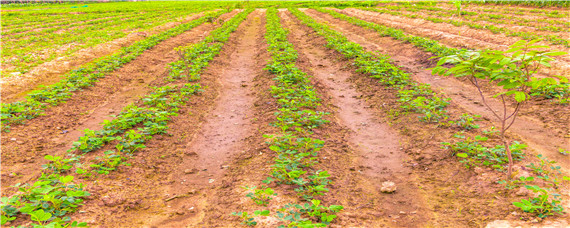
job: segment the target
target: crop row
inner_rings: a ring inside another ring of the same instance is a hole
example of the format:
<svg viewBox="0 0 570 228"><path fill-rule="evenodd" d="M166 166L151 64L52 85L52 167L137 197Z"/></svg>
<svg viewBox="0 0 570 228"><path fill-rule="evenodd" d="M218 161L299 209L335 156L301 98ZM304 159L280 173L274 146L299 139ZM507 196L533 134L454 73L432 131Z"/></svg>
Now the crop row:
<svg viewBox="0 0 570 228"><path fill-rule="evenodd" d="M504 14L496 14L476 12L461 10L460 11L456 10L439 8L435 7L415 6L407 5L409 6L389 6L386 8L395 11L405 10L411 12L420 12L443 17L451 17L457 15L461 15L461 18L467 20L475 22L480 21L484 21L493 22L499 24L516 24L522 26L533 27L539 30L557 32L566 30L567 32L569 23L556 20L542 19L536 18L531 20L531 19L511 17ZM551 25L549 26L544 26L534 25L538 22Z"/></svg>
<svg viewBox="0 0 570 228"><path fill-rule="evenodd" d="M453 55L467 50L448 47L439 43L438 41L423 37L407 34L402 30L389 27L366 21L331 10L320 8L315 8L315 10L329 14L334 17L365 28L371 29L377 32L382 36L389 36L402 41L408 42L425 51L433 53L440 57ZM566 104L570 103L570 83L563 77L559 77L560 83L548 85L548 86L537 88L533 88L532 91L533 96L538 96L549 99L554 99L557 103Z"/></svg>
<svg viewBox="0 0 570 228"><path fill-rule="evenodd" d="M452 116L444 109L448 104L449 99L441 98L431 90L429 85L411 81L409 75L392 64L389 57L377 55L366 51L359 45L350 41L340 33L333 30L327 25L318 23L310 17L295 8L290 11L306 25L312 28L327 41L327 47L337 51L352 62L358 71L366 74L393 90L397 97L400 104L400 108L405 114L409 112L422 114L418 117L422 121L437 124L438 127L447 128L452 127L461 129L455 136L458 140L453 143L441 142L469 168L480 166L492 167L503 172L507 167L511 167L513 160L520 161L525 157L523 151L527 146L517 142L510 144L506 142L507 147L501 144L504 139L505 129L502 129L499 136L496 131L482 131L485 136L477 135L472 137L465 137L466 131L474 132L480 127L474 123L479 117L466 114L459 116ZM560 195L555 192L562 179L568 179L568 177L562 177L559 171L560 167L555 165L556 161L550 161L542 156L538 156L541 160L540 165L532 164L526 166L533 170L534 177L521 179L513 181L510 176L505 182L508 190L523 186L537 193L539 197L524 199L520 202L513 202L515 206L520 207L523 211L533 213L540 217L544 217L563 212L560 203ZM501 85L512 89L522 85L513 82L505 83L505 78ZM535 179L546 180L546 186L551 188L541 187L532 184L543 183L539 181L535 183ZM541 83L540 80L551 81L547 79L533 80L528 83ZM391 115L400 116L399 111L391 110ZM465 69L466 65L458 65L457 70ZM519 91L505 93L511 95L519 93ZM553 59L541 59L546 62ZM454 60L459 57L449 57ZM552 55L559 54L552 51ZM436 68L440 71L445 68ZM539 210L540 205L545 206ZM521 97L516 97L518 102ZM515 64L510 66L519 66ZM487 146L493 144L496 146ZM515 57L514 61L518 61Z"/></svg>
<svg viewBox="0 0 570 228"><path fill-rule="evenodd" d="M502 7L485 7L482 11L490 12L509 13L515 11L517 15L521 15L525 13L536 13L543 14L548 17L555 18L562 18L568 16L568 12L560 11L556 10L540 9L545 6L548 7L568 7L569 3L566 1L552 1L544 0L522 1L507 1L509 2L502 1L492 0L484 2L468 0L467 3L472 4L477 4L481 5L490 4L496 4L503 5L507 4L509 6L505 9ZM527 9L520 7L510 7L510 6L517 5L535 6L540 8Z"/></svg>
<svg viewBox="0 0 570 228"><path fill-rule="evenodd" d="M444 18L437 17L423 16L416 14L404 14L400 12L396 11L382 9L370 8L359 8L364 10L383 13L388 13L392 15L408 17L409 18L419 18L430 21L436 23L444 23L451 24L457 27L466 26L474 29L491 31L492 33L499 34L504 34L507 36L514 36L519 37L525 40L543 39L550 42L552 44L558 45L562 45L566 47L570 47L570 43L565 39L558 35L538 35L531 32L521 31L516 31L509 29L505 27L499 27L492 25L487 25L474 22L463 21L454 19L451 19L453 12L440 15ZM555 27L559 30L561 28ZM465 19L467 17L462 17Z"/></svg>
<svg viewBox="0 0 570 228"><path fill-rule="evenodd" d="M171 11L185 11L213 6L215 4L203 2L195 2L191 3L177 2L160 3L154 2L145 2L134 4L129 4L125 2L112 2L114 3L81 5L80 7L72 7L61 5L52 5L49 7L44 7L40 10L29 7L24 8L19 11L2 11L1 14L3 19L1 23L3 28L10 29L19 26L39 25L45 22L55 22L61 20L70 19L74 17L80 18L87 15L111 15L147 12L162 11L166 12ZM215 8L221 8L227 4L217 4ZM10 8L10 5L6 5L6 8Z"/></svg>
<svg viewBox="0 0 570 228"><path fill-rule="evenodd" d="M269 149L275 152L274 164L272 165L271 176L264 180L262 186L249 188L252 192L247 195L258 205L267 206L274 195L278 195L268 185L272 184L280 185L284 184L293 186L298 195L308 202L299 204L295 203L290 203L277 210L275 217L286 224L278 227L325 227L336 217L335 213L342 210L343 206L335 205L325 206L314 197L320 196L329 191L326 186L331 182L328 172L314 167L318 162L318 153L324 146L323 140L312 137L312 130L328 122L322 117L327 114L316 110L321 105L320 100L314 88L311 84L310 77L295 66L298 55L292 44L288 42L287 37L288 32L282 28L275 8L268 8L267 13L266 33L265 37L268 44L268 51L271 55L271 59L265 68L275 76L276 85L271 87L271 92L276 99L280 109L276 113L276 121L271 124L280 131L272 135L263 135L269 139ZM255 216L270 216L271 210L259 210L251 214L244 212L238 212L233 214L241 217L245 225L256 225Z"/></svg>
<svg viewBox="0 0 570 228"><path fill-rule="evenodd" d="M56 23L50 23L42 24L32 27L26 27L9 30L8 31L4 30L3 33L3 38L7 41L14 41L23 42L31 40L31 36L43 36L48 39L47 35L54 32L62 33L63 31L68 32L73 32L75 28L85 26L97 26L97 25L114 21L119 21L128 20L134 18L138 15L134 13L132 14L98 15L89 15L89 17L85 16L84 19L79 21L71 20L73 18L69 18L70 20L57 21ZM109 23L108 25L114 25Z"/></svg>
<svg viewBox="0 0 570 228"><path fill-rule="evenodd" d="M180 34L221 15L223 11L209 13L204 16L189 23L182 24L159 34L151 36L141 41L136 42L130 46L122 49L120 52L100 59L85 65L65 75L65 79L59 82L37 91L32 92L26 97L26 101L9 103L2 105L2 126L4 130L9 129L10 125L21 124L26 120L35 118L42 115L48 107L55 106L68 100L73 94L73 92L93 85L98 79L115 70L134 59L148 49L153 47L166 39Z"/></svg>
<svg viewBox="0 0 570 228"><path fill-rule="evenodd" d="M38 31L37 34L26 35L24 39L18 39L12 40L5 45L2 60L4 64L9 66L5 72L3 72L3 76L9 76L13 72L25 73L31 68L40 64L51 60L55 58L69 55L80 49L94 46L101 43L126 36L129 32L136 31L143 31L171 21L179 20L190 13L203 10L201 8L188 11L180 11L165 13L159 11L142 14L135 14L131 17L128 17L117 20L113 19L89 22L84 26L80 26L62 33L53 33L50 29Z"/></svg>
<svg viewBox="0 0 570 228"><path fill-rule="evenodd" d="M519 15L532 14L542 14L547 17L556 18L562 18L569 14L566 12L552 9L534 8L530 9L528 8L512 6L502 7L496 7L492 5L485 5L489 3L502 4L506 3L514 5L518 3L524 3L526 2L530 4L544 2L542 1L523 1L517 2L511 1L507 2L495 1L488 1L484 2L478 1L461 1L462 5L464 5L466 9L471 12L493 12L510 15L511 14ZM431 8L438 9L438 5L443 8L448 7L454 8L457 1L447 2L443 2L427 1L425 2L421 2L415 3L415 5L422 6L427 6ZM559 3L563 3L563 1L543 1L553 3L555 4L551 6L555 6ZM411 5L401 2L396 5L402 5L407 6Z"/></svg>
<svg viewBox="0 0 570 228"><path fill-rule="evenodd" d="M85 223L70 222L70 217L63 217L69 213L73 212L82 204L83 198L90 194L83 190L83 185L73 183L74 176L62 176L75 167L75 172L83 177L87 177L97 173L106 174L114 170L121 165L128 165L127 159L137 151L145 148L144 144L153 137L153 135L166 133L168 123L171 117L178 115L179 108L186 103L191 95L201 91L201 86L197 84L188 84L178 83L174 84L155 88L153 92L142 98L138 104L128 105L113 121L105 121L103 130L97 131L86 129L86 134L74 143L66 158L47 155L48 164L44 165L45 173L38 181L31 185L25 184L20 187L18 193L10 197L3 197L0 209L2 213L2 224L15 219L18 214L28 214L31 220L47 227L74 226L85 226ZM242 12L235 16L207 38L216 42L224 42L252 10L250 9ZM97 157L89 164L80 164L83 153L91 152L113 141L117 141L114 149L105 151L103 156ZM221 32L221 30L229 30L229 32ZM137 130L131 129L140 126ZM193 61L187 62L194 65Z"/></svg>
<svg viewBox="0 0 570 228"><path fill-rule="evenodd" d="M47 28L56 28L62 26L75 26L84 22L89 21L107 18L117 18L134 14L128 13L123 13L107 12L109 13L93 14L88 14L76 15L75 17L65 16L54 16L47 19L42 23L33 23L23 24L16 26L12 26L8 28L4 28L2 32L3 37L17 37L11 34L24 34L28 33L29 34L32 32Z"/></svg>

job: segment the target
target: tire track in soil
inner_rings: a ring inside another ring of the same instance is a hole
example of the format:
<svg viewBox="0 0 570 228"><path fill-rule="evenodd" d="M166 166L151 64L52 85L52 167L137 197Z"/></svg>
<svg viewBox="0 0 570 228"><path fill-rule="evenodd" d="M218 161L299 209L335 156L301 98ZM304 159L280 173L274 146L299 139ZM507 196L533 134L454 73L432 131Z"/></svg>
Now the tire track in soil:
<svg viewBox="0 0 570 228"><path fill-rule="evenodd" d="M199 26L178 36L171 38L146 51L136 59L101 79L93 86L78 92L65 103L49 109L45 115L28 121L25 125L19 125L12 127L11 132L2 134L2 161L12 161L11 163L3 163L2 182L7 186L21 182L25 182L38 175L41 169L29 167L39 167L45 163L44 156L49 155L59 156L64 155L66 150L70 148L73 142L83 135L83 129L97 130L102 128L101 123L105 120L113 119L110 115L118 114L125 107L151 91L153 86L161 86L167 84L163 79L168 73L166 68L167 64L180 58L173 48L197 42L206 36L221 23L215 24L208 23ZM219 16L219 20L227 20L237 13L233 12ZM98 152L87 154L86 160L90 156L95 156Z"/></svg>
<svg viewBox="0 0 570 228"><path fill-rule="evenodd" d="M463 28L459 29L451 24L446 24L434 23L426 20L418 19L410 19L389 15L349 8L344 10L332 9L342 13L367 21L390 27L401 29L405 31L406 33L429 38L439 41L443 44L458 48L474 48L478 49L487 48L506 51L508 46L522 39L517 37L509 37L503 34L498 35L485 31L479 31L475 29L468 28ZM570 70L570 55L555 56L556 61L551 62L552 68L540 70L547 75L562 75L567 77ZM536 44L549 46L554 49L569 52L570 49L559 45L553 45L547 42L543 41Z"/></svg>
<svg viewBox="0 0 570 228"><path fill-rule="evenodd" d="M243 22L230 40L236 40L232 52L215 61L220 63L211 74L217 78L214 86L218 93L202 124L194 135L186 139L182 146L184 153L188 155L176 164L176 169L167 177L172 183L164 188L167 197L175 197L165 203L165 213L167 217L158 216L151 221L154 227L193 227L207 222L219 224L224 221L213 221L206 219L221 199L216 197L218 189L230 186L232 182L227 180L227 170L232 164L233 159L251 147L244 142L253 137L261 137L254 129L252 123L255 117L253 110L256 94L252 90L254 78L262 72L267 59L259 59L260 54L265 51L260 48L263 40L263 25L264 11L256 10Z"/></svg>
<svg viewBox="0 0 570 228"><path fill-rule="evenodd" d="M4 103L17 101L21 101L28 93L39 88L40 85L45 86L53 84L61 80L61 76L78 67L94 60L98 58L112 54L119 50L147 37L167 30L176 26L202 17L204 13L196 13L187 17L183 20L179 22L171 22L156 27L144 32L138 32L129 34L124 37L104 43L92 47L79 50L70 56L57 58L51 61L42 64L33 68L27 73L20 75L0 79L0 84L3 88L1 92Z"/></svg>
<svg viewBox="0 0 570 228"><path fill-rule="evenodd" d="M353 73L338 63L333 61L324 46L326 42L323 38L315 35L311 28L303 25L289 13L282 12L280 15L282 19L282 24L290 31L289 39L298 51L301 60L298 65L306 72L312 72L314 85L320 89L319 93L328 98L323 104L331 107L334 121L347 133L344 137L333 139L339 141L354 153L355 158L351 165L358 167L360 178L364 178L366 183L374 187L374 197L379 198L380 203L372 205L361 204L348 210L353 213L359 213L362 207L369 207L377 212L381 211L381 216L387 226L418 226L430 216L423 206L422 196L417 192L416 178L412 173L410 168L404 165L404 161L409 159L402 149L400 143L400 135L378 116L367 102L362 93L358 92L349 80ZM396 192L391 194L380 194L381 183L385 181L395 182L398 188ZM377 227L381 224L372 223ZM366 199L363 197L355 201Z"/></svg>
<svg viewBox="0 0 570 228"><path fill-rule="evenodd" d="M334 29L342 33L350 40L361 45L369 51L379 51L390 56L417 81L430 84L433 88L441 91L451 98L453 103L469 111L493 122L499 124L495 119L479 101L480 100L478 92L471 86L451 77L439 77L431 75L431 71L425 69L433 66L428 60L431 56L411 44L398 41L390 37L381 37L377 32L356 26L323 13L312 10L303 11L321 22L326 22ZM569 159L558 152L559 147L570 151L570 138L565 138L566 132L568 128L568 122L562 121L563 126L555 127L549 126L547 128L545 122L527 115L523 115L518 118L509 131L517 135L534 150L535 154L542 154L557 161L567 172L570 171L570 162L563 162ZM486 97L491 107L497 110L502 110L502 104L488 93L485 93ZM562 116L552 117L551 123L557 124L559 118L564 118L564 111L560 110Z"/></svg>

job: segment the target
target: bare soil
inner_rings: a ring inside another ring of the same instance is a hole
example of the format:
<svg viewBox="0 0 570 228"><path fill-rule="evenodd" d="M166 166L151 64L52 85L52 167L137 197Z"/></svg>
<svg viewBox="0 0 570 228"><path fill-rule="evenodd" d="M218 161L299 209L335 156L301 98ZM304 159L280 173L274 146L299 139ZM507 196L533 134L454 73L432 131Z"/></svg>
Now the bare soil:
<svg viewBox="0 0 570 228"><path fill-rule="evenodd" d="M157 27L142 33L132 33L124 37L108 42L100 44L94 47L83 49L76 52L73 55L65 57L60 57L51 61L42 64L32 69L27 73L15 76L2 78L0 80L0 86L2 86L2 102L6 103L21 100L31 91L38 89L40 85L45 86L53 84L61 80L61 76L74 69L82 65L104 56L109 55L140 40L143 40L145 37L163 32L180 24L189 22L202 16L202 12L190 16L179 22L171 22Z"/></svg>
<svg viewBox="0 0 570 228"><path fill-rule="evenodd" d="M421 19L412 19L356 9L348 8L343 10L338 10L339 12L365 20L387 26L404 30L405 32L413 35L427 37L438 41L446 45L457 48L478 49L488 48L498 50L507 50L507 47L522 39L518 37L509 37L503 34L494 34L489 31L478 30L465 27L458 28L451 24L439 23L435 23ZM567 73L570 68L570 57L567 55L556 57L557 61L552 61L552 67L541 71L546 75L560 75L567 76ZM542 44L560 51L570 52L570 49L559 45L554 45L544 42L538 42Z"/></svg>
<svg viewBox="0 0 570 228"><path fill-rule="evenodd" d="M324 117L330 122L314 130L312 137L324 140L326 145L319 153L317 169L326 170L331 176L330 193L315 198L327 203L345 206L330 227L449 227L568 226L570 219L568 215L550 217L532 222L533 218L510 203L528 197L529 193L517 194L520 189L508 190L496 182L505 178L505 174L489 168L466 168L457 158L441 146L441 142L449 142L460 129L421 122L415 113L397 114L400 105L394 89L381 85L377 80L356 71L350 61L325 46L326 41L283 8L279 14L283 26L289 30L288 38L300 55L295 66L312 76L311 81L323 104L317 110L330 113ZM257 186L269 175L275 154L268 147L264 135L279 132L269 124L274 121L278 106L271 92L275 77L264 69L270 58L265 38L265 9L256 9L232 34L219 55L212 60L198 81L205 90L193 96L170 122L167 134L155 136L129 160L130 166L122 166L108 175L79 179L91 194L71 219L87 222L94 227L238 227L241 221L232 212L264 209L247 198L244 186ZM11 132L2 134L2 185L7 186L32 180L40 175L44 155L64 155L85 128L97 130L102 122L151 91L151 87L166 85L167 64L180 58L173 48L198 42L236 13L223 14L217 23L202 25L159 44L89 88L78 92L66 103L48 110L46 115L29 121L24 125L13 127ZM464 113L481 114L484 118L477 122L484 130L496 124L485 112L473 87L460 80L432 76L427 68L433 67L432 55L413 46L331 17L313 10L302 10L313 18L329 25L369 51L391 55L395 64L411 74L414 80L428 83L444 97L453 98L447 109L451 117L456 118ZM570 161L555 151L556 146L569 149L568 107L554 107L534 101L513 129L509 139L528 142L530 152L545 154L568 170ZM291 186L270 184L279 193L267 206L273 210L299 200ZM43 78L7 93L16 101L19 93L56 79ZM537 160L530 157L515 164L515 170L521 174L529 173L524 165ZM380 188L385 181L396 182L397 190L390 194L381 192ZM259 219L259 227L275 227L280 222L274 218ZM567 184L560 187L565 198L563 204L570 208L570 193ZM3 187L2 196L14 194L15 188ZM87 155L86 161L102 154L101 150ZM489 97L494 91L490 84L484 91ZM390 24L405 27L403 23L390 20ZM470 131L464 134L472 138L478 132ZM376 16L370 16L367 20L381 20Z"/></svg>
<svg viewBox="0 0 570 228"><path fill-rule="evenodd" d="M40 166L44 162L43 157L48 154L60 156L65 154L66 150L70 148L72 142L83 136L83 129L97 130L101 128L100 123L107 119L111 119L110 115L117 114L127 105L136 101L141 97L150 92L153 86L160 86L165 84L164 77L167 73L166 65L180 57L173 48L197 42L206 36L209 32L220 24L204 24L177 36L171 38L146 51L136 59L102 79L93 86L77 93L65 103L46 111L46 115L29 121L26 124L12 127L11 132L2 134L2 161L10 160L16 162L10 163L3 163L3 183L7 186L20 182L25 182L38 175L40 170L27 168L31 166ZM222 16L222 20L231 18L231 13ZM16 173L10 178L9 173Z"/></svg>

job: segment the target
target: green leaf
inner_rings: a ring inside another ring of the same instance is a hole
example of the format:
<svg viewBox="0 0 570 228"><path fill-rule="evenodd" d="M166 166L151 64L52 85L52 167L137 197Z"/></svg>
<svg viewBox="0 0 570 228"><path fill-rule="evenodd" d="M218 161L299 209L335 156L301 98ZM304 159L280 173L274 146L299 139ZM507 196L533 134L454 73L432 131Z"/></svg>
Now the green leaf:
<svg viewBox="0 0 570 228"><path fill-rule="evenodd" d="M51 214L44 211L44 210L41 209L30 213L29 213L31 216L31 220L39 222L42 221L46 221L52 217L52 215Z"/></svg>
<svg viewBox="0 0 570 228"><path fill-rule="evenodd" d="M556 56L565 55L568 53L561 51L556 51L552 52L547 52L542 55L551 56Z"/></svg>
<svg viewBox="0 0 570 228"><path fill-rule="evenodd" d="M517 102L521 102L525 100L526 100L526 94L523 92L518 91L514 93L515 97L515 99Z"/></svg>
<svg viewBox="0 0 570 228"><path fill-rule="evenodd" d="M72 176L63 176L65 177L60 177L59 180L64 184L66 184L72 181L73 181L74 177Z"/></svg>
<svg viewBox="0 0 570 228"><path fill-rule="evenodd" d="M467 158L468 156L468 154L466 153L457 153L456 156L462 158Z"/></svg>

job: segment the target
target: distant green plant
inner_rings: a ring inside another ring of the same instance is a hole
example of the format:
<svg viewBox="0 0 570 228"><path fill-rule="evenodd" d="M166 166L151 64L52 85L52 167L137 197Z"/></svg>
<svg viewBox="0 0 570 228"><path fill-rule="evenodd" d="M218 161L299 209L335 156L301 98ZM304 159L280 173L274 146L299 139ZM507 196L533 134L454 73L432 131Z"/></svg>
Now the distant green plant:
<svg viewBox="0 0 570 228"><path fill-rule="evenodd" d="M461 16L462 2L461 0L456 0L452 1L452 2L456 8L456 10L457 16Z"/></svg>

